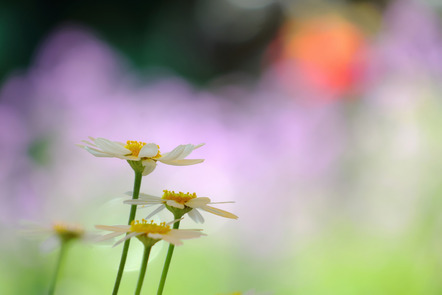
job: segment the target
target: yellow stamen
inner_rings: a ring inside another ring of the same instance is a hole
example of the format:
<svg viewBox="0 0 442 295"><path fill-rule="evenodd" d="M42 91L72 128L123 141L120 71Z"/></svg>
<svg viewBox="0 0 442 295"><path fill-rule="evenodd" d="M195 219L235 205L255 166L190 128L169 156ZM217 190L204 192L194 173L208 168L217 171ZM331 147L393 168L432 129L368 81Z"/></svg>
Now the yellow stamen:
<svg viewBox="0 0 442 295"><path fill-rule="evenodd" d="M126 146L125 144L125 148L129 149L131 151L133 156L137 157L138 156L141 149L147 143L143 142L135 141L129 141L128 139Z"/></svg>
<svg viewBox="0 0 442 295"><path fill-rule="evenodd" d="M83 233L83 229L81 226L72 224L68 224L61 222L57 222L53 224L53 229L57 234L72 233L79 233L79 234Z"/></svg>
<svg viewBox="0 0 442 295"><path fill-rule="evenodd" d="M81 237L84 233L83 229L80 225L68 224L61 222L56 222L52 227L55 233L61 238L67 240L73 239Z"/></svg>
<svg viewBox="0 0 442 295"><path fill-rule="evenodd" d="M196 193L186 193L180 192L176 193L173 191L163 190L164 194L163 193L162 199L168 200L172 200L180 204L184 204L183 205L190 200L195 198L197 197Z"/></svg>
<svg viewBox="0 0 442 295"><path fill-rule="evenodd" d="M146 146L146 143L144 142L134 141L130 141L128 140L126 145L124 147L128 149L132 152L132 156L138 157L140 151L145 144ZM152 157L152 159L156 159L161 157L161 156L158 144L157 146L158 148L158 152L156 156Z"/></svg>
<svg viewBox="0 0 442 295"><path fill-rule="evenodd" d="M171 231L170 226L163 222L159 224L154 223L152 219L149 224L145 219L142 219L141 224L139 220L135 221L132 221L130 230L133 232L140 232L148 234L149 233L154 233L165 234Z"/></svg>

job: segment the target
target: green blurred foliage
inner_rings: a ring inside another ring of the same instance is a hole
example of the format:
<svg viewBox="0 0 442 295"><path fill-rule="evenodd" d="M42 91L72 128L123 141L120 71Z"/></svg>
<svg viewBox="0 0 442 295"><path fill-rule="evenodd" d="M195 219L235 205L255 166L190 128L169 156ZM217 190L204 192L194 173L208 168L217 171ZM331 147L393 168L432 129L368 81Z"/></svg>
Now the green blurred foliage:
<svg viewBox="0 0 442 295"><path fill-rule="evenodd" d="M104 2L76 1L40 1L24 0L20 1L0 1L0 82L13 71L24 69L30 64L38 49L52 32L65 25L77 25L88 28L126 57L134 67L142 73L149 75L149 69L159 67L167 69L196 83L204 83L218 75L239 70L255 74L259 73L261 56L265 48L272 38L282 20L281 8L275 4L269 7L269 17L259 34L251 39L240 43L233 43L217 41L202 33L200 26L195 18L197 8L200 2L195 0L177 1L108 1Z"/></svg>

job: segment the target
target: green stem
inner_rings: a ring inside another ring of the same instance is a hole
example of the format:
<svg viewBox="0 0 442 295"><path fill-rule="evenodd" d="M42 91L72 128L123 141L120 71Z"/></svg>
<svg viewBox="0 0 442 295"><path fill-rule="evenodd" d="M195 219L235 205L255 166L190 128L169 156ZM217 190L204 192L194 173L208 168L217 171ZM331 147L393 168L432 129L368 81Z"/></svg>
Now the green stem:
<svg viewBox="0 0 442 295"><path fill-rule="evenodd" d="M123 249L120 261L120 263L112 294L114 295L118 294L118 292L125 265L129 248L130 243L130 239L129 239L124 242ZM132 199L138 199L139 195L140 187L141 187L142 173L140 172L135 172L135 177L133 193ZM128 225L130 225L133 220L134 220L136 215L137 205L131 205L130 213L129 216Z"/></svg>
<svg viewBox="0 0 442 295"><path fill-rule="evenodd" d="M143 284L148 261L151 248L153 247L151 246L147 247L145 245L144 249L144 252L141 264L140 272L136 289L135 294L135 295L139 295Z"/></svg>
<svg viewBox="0 0 442 295"><path fill-rule="evenodd" d="M61 245L57 261L54 273L51 284L49 290L48 295L50 295L54 294L55 290L56 284L60 270L62 263L64 259L67 247L67 242L65 241L61 241Z"/></svg>
<svg viewBox="0 0 442 295"><path fill-rule="evenodd" d="M170 244L168 250L163 270L158 289L157 295L161 295L163 292L164 287L169 268L171 261L174 249L175 246L172 244ZM177 222L173 224L173 229L178 229L179 227L180 221ZM175 216L175 220L181 218L181 216L180 216L177 218L177 216Z"/></svg>

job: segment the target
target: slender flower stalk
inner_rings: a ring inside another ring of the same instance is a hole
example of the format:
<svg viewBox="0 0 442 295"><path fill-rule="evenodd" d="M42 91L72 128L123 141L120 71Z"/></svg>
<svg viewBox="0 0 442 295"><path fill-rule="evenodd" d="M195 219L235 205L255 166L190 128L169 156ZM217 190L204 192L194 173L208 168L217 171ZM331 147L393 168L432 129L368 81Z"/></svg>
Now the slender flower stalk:
<svg viewBox="0 0 442 295"><path fill-rule="evenodd" d="M49 289L48 295L52 295L55 293L55 289L58 278L62 264L66 255L67 248L68 244L68 241L66 241L62 240L61 243L59 253L57 260L55 269L51 283Z"/></svg>
<svg viewBox="0 0 442 295"><path fill-rule="evenodd" d="M231 213L208 205L210 204L229 203L233 202L217 202L219 203L212 202L208 197L197 197L195 193L187 193L164 190L162 198L155 196L140 193L140 199L136 200L128 200L123 203L142 206L161 205L145 218L147 219L165 208L172 212L176 220L180 220L186 213L196 222L203 223L204 219L198 210L202 210L222 217L233 219L237 219L239 217ZM161 295L164 289L165 283L170 265L174 250L174 245L170 243L168 250L163 269L158 289L157 295ZM173 224L174 229L179 229L179 221Z"/></svg>
<svg viewBox="0 0 442 295"><path fill-rule="evenodd" d="M175 246L176 245L170 244L168 248L168 250L163 269L158 289L157 295L161 295L162 294L164 289L165 283L170 265ZM179 227L180 221L177 222L173 224L173 229L179 229ZM174 219L178 219L182 217L176 218L177 216L176 215Z"/></svg>
<svg viewBox="0 0 442 295"><path fill-rule="evenodd" d="M121 257L118 271L114 286L113 293L111 294L115 295L119 293L118 292L124 270L127 257L130 244L130 239L125 240ZM133 201L134 200L138 199L141 185L142 177L142 172L137 172L134 168L135 174L134 187L132 197ZM132 204L129 216L128 225L130 225L133 221L135 219L137 206Z"/></svg>
<svg viewBox="0 0 442 295"><path fill-rule="evenodd" d="M153 246L145 246L144 248L144 252L141 264L139 277L138 279L135 295L139 295L143 284L146 270L150 252L152 247Z"/></svg>
<svg viewBox="0 0 442 295"><path fill-rule="evenodd" d="M67 248L71 241L78 240L92 240L93 236L91 236L85 232L82 226L75 224L70 224L62 222L55 222L52 226L48 227L35 224L28 225L20 232L27 236L45 235L49 234L50 236L47 240L47 242L52 241L57 241L60 247L59 252L56 263L54 272L49 288L48 294L50 295L54 294L60 272L61 269L66 256Z"/></svg>
<svg viewBox="0 0 442 295"><path fill-rule="evenodd" d="M148 175L156 168L157 162L177 166L185 166L197 164L203 162L203 159L185 159L194 150L205 144L194 145L190 144L178 146L170 152L162 154L159 149L158 145L154 143L148 143L137 141L128 141L124 143L113 141L103 138L97 138L89 137L90 141L84 140L85 145L77 145L97 157L112 157L126 160L135 172L135 177L134 188L132 196L132 200L138 199L142 176ZM130 243L130 237L122 240L124 244L119 267L112 295L118 294L119 285L123 274ZM137 205L133 204L129 215L128 226L130 226L136 215Z"/></svg>
<svg viewBox="0 0 442 295"><path fill-rule="evenodd" d="M200 237L204 235L199 229L178 229L178 226L180 219L167 223L169 224L163 223L157 224L152 221L149 223L144 219L141 221L132 221L130 225L118 225L114 226L98 225L94 226L98 229L110 231L112 232L101 237L101 240L106 240L125 234L127 234L113 245L115 246L134 237L138 238L145 246L145 253L141 267L140 276L137 286L137 291L140 291L147 265L148 254L146 248L150 248L156 243L161 240L168 242L172 245L181 245L183 239L191 239ZM170 224L174 224L173 229L170 228Z"/></svg>

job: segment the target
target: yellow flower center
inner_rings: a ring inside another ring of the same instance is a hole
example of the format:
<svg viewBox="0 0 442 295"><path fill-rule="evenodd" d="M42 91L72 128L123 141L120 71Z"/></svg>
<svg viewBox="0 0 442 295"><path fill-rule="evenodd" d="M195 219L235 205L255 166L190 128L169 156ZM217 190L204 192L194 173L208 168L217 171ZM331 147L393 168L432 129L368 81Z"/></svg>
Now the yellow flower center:
<svg viewBox="0 0 442 295"><path fill-rule="evenodd" d="M138 157L140 151L145 144L146 146L146 143L145 142L133 141L129 141L129 139L126 143L126 144L124 147L130 150L132 156ZM152 159L156 159L160 157L161 157L161 155L159 149L159 145L158 148L158 152L156 156L152 157Z"/></svg>
<svg viewBox="0 0 442 295"><path fill-rule="evenodd" d="M70 224L66 224L62 222L57 222L53 224L53 229L57 234L72 233L76 233L80 234L83 233L83 229L81 226L77 225Z"/></svg>
<svg viewBox="0 0 442 295"><path fill-rule="evenodd" d="M141 149L147 143L143 142L135 141L129 141L128 139L126 146L125 144L125 148L129 149L132 153L132 155L137 157L138 156Z"/></svg>
<svg viewBox="0 0 442 295"><path fill-rule="evenodd" d="M78 225L68 224L67 224L60 222L56 222L52 227L55 233L62 239L69 240L79 238L84 234L84 231L82 227Z"/></svg>
<svg viewBox="0 0 442 295"><path fill-rule="evenodd" d="M149 224L145 219L142 219L142 221L132 221L130 230L133 232L137 232L149 234L147 233L154 233L165 234L171 231L170 226L163 222L159 224L154 223L152 219Z"/></svg>
<svg viewBox="0 0 442 295"><path fill-rule="evenodd" d="M168 200L172 200L180 204L184 204L183 205L190 200L196 198L196 193L186 193L180 192L176 193L173 191L163 190L164 194L163 193L162 199Z"/></svg>

